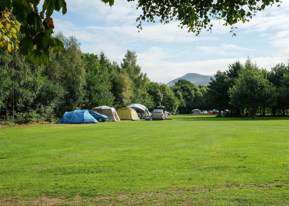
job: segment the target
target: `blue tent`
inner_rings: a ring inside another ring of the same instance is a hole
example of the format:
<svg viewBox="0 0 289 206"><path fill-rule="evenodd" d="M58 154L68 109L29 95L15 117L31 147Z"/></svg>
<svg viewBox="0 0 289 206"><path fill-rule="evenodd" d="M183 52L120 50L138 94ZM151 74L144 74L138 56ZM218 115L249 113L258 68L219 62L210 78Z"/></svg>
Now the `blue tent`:
<svg viewBox="0 0 289 206"><path fill-rule="evenodd" d="M101 114L92 110L89 110L89 112L96 120L100 122L104 122L108 120L109 119L108 116Z"/></svg>
<svg viewBox="0 0 289 206"><path fill-rule="evenodd" d="M89 110L76 110L69 112L65 112L63 116L60 120L60 123L65 124L74 124L91 123L97 123L97 120L90 114Z"/></svg>

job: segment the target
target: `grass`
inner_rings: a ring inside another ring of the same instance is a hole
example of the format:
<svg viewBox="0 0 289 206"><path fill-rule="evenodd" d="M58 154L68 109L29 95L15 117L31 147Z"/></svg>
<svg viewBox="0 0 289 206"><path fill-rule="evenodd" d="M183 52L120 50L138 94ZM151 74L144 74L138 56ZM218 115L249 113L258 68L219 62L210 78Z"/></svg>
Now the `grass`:
<svg viewBox="0 0 289 206"><path fill-rule="evenodd" d="M285 205L289 205L289 119L261 119L255 120L227 119L208 117L178 116L169 121L150 121L107 123L92 125L43 125L21 126L0 129L0 205L26 205L34 204L55 205Z"/></svg>

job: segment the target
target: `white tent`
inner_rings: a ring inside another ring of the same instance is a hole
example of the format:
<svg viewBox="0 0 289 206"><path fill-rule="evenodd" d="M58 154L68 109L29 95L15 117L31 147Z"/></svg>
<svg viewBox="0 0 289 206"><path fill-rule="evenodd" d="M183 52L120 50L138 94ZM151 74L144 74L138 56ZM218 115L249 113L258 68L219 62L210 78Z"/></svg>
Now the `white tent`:
<svg viewBox="0 0 289 206"><path fill-rule="evenodd" d="M192 114L198 115L202 114L201 110L197 109L193 109L192 112Z"/></svg>
<svg viewBox="0 0 289 206"><path fill-rule="evenodd" d="M143 106L145 105L134 103L136 104L132 104L127 107L134 109L137 112L139 117L142 119L144 119L151 116L151 114L146 106Z"/></svg>
<svg viewBox="0 0 289 206"><path fill-rule="evenodd" d="M101 114L103 114L107 116L108 116L108 118L112 121L120 121L119 115L118 114L115 108L114 107L104 106L99 106L94 108L93 109L93 110Z"/></svg>

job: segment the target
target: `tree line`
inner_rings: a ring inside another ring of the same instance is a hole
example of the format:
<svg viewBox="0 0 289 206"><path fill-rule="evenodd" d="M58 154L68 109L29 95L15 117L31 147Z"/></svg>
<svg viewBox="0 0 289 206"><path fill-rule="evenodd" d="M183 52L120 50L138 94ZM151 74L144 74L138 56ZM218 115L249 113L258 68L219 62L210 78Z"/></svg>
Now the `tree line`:
<svg viewBox="0 0 289 206"><path fill-rule="evenodd" d="M228 70L224 72L218 72L208 86L208 97L210 102L219 110L229 110L228 115L235 116L254 116L259 115L263 116L270 115L276 116L274 115L284 116L288 114L289 104L289 65L279 64L274 67L269 71L265 69L260 68L249 60L244 64L237 62L229 66Z"/></svg>
<svg viewBox="0 0 289 206"><path fill-rule="evenodd" d="M1 50L0 61L0 119L19 122L40 121L50 121L62 115L65 111L69 111L78 108L85 108L89 109L101 105L120 107L133 103L141 103L152 109L163 104L169 110L173 112L177 112L178 104L177 99L170 87L165 84L160 84L150 81L146 74L142 73L140 67L137 63L137 57L134 52L128 51L120 64L111 61L102 53L98 55L85 53L81 52L78 42L75 38L66 38L59 34L57 38L63 42L64 48L58 51L54 50L50 50L49 59L46 63L36 63L34 59L19 53L11 54Z"/></svg>
<svg viewBox="0 0 289 206"><path fill-rule="evenodd" d="M46 63L36 63L31 58L20 53L11 54L1 50L0 59L0 119L18 122L41 121L51 121L61 116L64 112L79 108L85 108L89 109L101 105L120 107L125 106L131 103L140 103L145 105L151 110L158 106L163 106L172 113L188 114L197 108L203 110L216 109L220 111L226 111L226 115L237 116L276 115L286 115L289 107L289 65L279 64L270 71L260 68L248 60L245 64L237 62L229 66L228 70L224 72L217 72L208 86L197 86L186 80L180 80L170 87L166 84L152 82L141 69L137 62L137 55L128 50L120 64L109 60L103 53L96 55L81 52L78 42L74 37L66 38L61 35L57 35L58 40L62 41L64 46L61 50L50 50L49 59Z"/></svg>

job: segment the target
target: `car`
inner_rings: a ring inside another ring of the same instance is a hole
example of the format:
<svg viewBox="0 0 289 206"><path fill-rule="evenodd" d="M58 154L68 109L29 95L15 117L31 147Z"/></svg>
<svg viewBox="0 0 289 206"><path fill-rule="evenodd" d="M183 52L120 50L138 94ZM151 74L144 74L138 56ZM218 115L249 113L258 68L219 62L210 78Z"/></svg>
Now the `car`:
<svg viewBox="0 0 289 206"><path fill-rule="evenodd" d="M166 112L162 109L154 109L152 113L152 120L163 120L167 118L167 116Z"/></svg>
<svg viewBox="0 0 289 206"><path fill-rule="evenodd" d="M201 112L203 113L201 114L208 115L208 111L206 110L205 110Z"/></svg>

